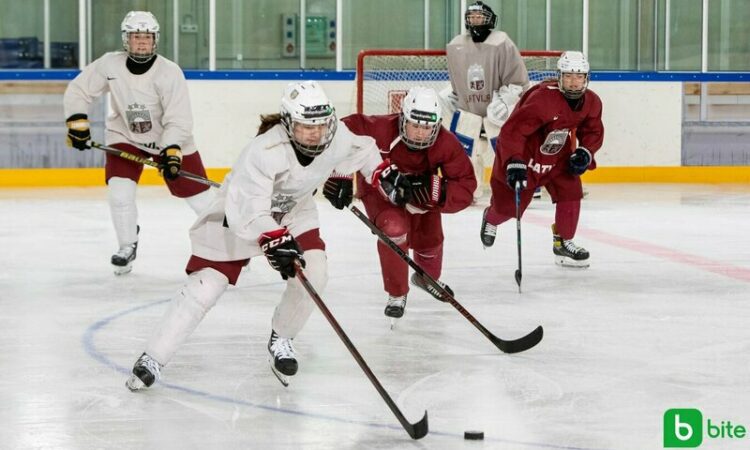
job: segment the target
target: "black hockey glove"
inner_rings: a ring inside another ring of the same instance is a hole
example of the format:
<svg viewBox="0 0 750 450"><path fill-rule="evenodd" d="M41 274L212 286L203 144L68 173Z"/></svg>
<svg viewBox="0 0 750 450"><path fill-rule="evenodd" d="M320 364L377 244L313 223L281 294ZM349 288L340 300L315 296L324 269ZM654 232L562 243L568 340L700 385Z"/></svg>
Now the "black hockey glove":
<svg viewBox="0 0 750 450"><path fill-rule="evenodd" d="M90 127L87 114L74 114L66 119L67 131L66 143L68 147L75 148L81 151L90 148L88 141L91 140Z"/></svg>
<svg viewBox="0 0 750 450"><path fill-rule="evenodd" d="M525 162L520 160L510 160L506 166L506 180L511 189L516 190L516 184L520 182L523 190L527 185L527 166Z"/></svg>
<svg viewBox="0 0 750 450"><path fill-rule="evenodd" d="M323 189L323 194L325 198L329 200L332 205L337 209L341 210L350 205L353 198L353 177L350 175L344 175L334 172L325 183Z"/></svg>
<svg viewBox="0 0 750 450"><path fill-rule="evenodd" d="M411 185L405 175L400 172L397 166L386 159L377 167L372 176L372 184L389 202L397 206L403 206L411 200L412 194L412 190Z"/></svg>
<svg viewBox="0 0 750 450"><path fill-rule="evenodd" d="M410 203L421 208L432 209L445 203L445 191L446 183L445 179L435 174L427 173L420 175L411 175L407 176L412 188L412 198Z"/></svg>
<svg viewBox="0 0 750 450"><path fill-rule="evenodd" d="M292 235L288 233L287 228L283 228L261 234L258 242L270 265L276 270L280 272L284 280L295 276L296 271L294 261L299 261L301 266L305 268L305 261L303 258L303 252Z"/></svg>
<svg viewBox="0 0 750 450"><path fill-rule="evenodd" d="M182 157L181 148L177 145L170 145L162 150L160 154L162 175L168 180L174 180L178 177L181 167Z"/></svg>
<svg viewBox="0 0 750 450"><path fill-rule="evenodd" d="M575 151L571 156L569 160L569 169L572 174L577 175L581 175L586 172L591 162L592 158L591 154L586 148L582 147L577 147Z"/></svg>

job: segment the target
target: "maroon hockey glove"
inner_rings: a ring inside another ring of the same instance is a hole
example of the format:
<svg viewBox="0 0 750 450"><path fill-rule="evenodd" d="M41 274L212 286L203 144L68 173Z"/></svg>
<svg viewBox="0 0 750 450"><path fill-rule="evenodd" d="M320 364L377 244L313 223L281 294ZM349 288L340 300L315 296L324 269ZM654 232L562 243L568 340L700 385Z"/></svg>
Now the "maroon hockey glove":
<svg viewBox="0 0 750 450"><path fill-rule="evenodd" d="M275 230L263 233L258 240L260 247L272 268L280 272L284 280L295 276L295 261L299 261L302 267L305 268L305 261L303 258L303 252L292 235L285 228Z"/></svg>
<svg viewBox="0 0 750 450"><path fill-rule="evenodd" d="M411 175L407 176L412 188L412 198L410 203L420 208L431 209L442 205L445 201L445 191L446 183L445 179L435 174L431 174L427 173L422 175Z"/></svg>

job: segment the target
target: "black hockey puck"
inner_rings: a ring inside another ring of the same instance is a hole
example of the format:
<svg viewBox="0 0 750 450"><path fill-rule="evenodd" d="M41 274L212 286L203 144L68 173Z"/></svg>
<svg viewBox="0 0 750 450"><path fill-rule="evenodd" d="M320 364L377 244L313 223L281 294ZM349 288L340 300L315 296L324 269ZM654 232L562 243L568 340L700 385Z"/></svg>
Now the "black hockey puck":
<svg viewBox="0 0 750 450"><path fill-rule="evenodd" d="M464 439L471 440L483 440L484 438L484 433L481 431L477 431L472 430L468 431L464 431Z"/></svg>

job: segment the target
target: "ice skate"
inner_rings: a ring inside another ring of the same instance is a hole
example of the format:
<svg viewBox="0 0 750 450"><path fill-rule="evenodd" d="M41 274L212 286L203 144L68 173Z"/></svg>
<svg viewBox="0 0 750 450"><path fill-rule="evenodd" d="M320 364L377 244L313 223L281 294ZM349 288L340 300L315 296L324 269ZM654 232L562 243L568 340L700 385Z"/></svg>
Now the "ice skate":
<svg viewBox="0 0 750 450"><path fill-rule="evenodd" d="M411 277L411 282L414 286L418 287L428 293L436 299L443 302L448 302L448 298L444 296L444 294L429 283L420 275L414 272ZM449 293L452 298L455 294L450 287L444 283L439 280L435 280L438 285L439 285Z"/></svg>
<svg viewBox="0 0 750 450"><path fill-rule="evenodd" d="M160 371L161 365L147 354L143 353L136 362L132 370L132 374L126 382L126 386L129 390L134 391L142 390L147 388L154 384L160 377Z"/></svg>
<svg viewBox="0 0 750 450"><path fill-rule="evenodd" d="M273 330L268 343L269 358L268 358L271 369L274 374L285 388L289 383L289 377L295 375L298 369L298 365L294 348L292 344L292 339L283 338L278 336Z"/></svg>
<svg viewBox="0 0 750 450"><path fill-rule="evenodd" d="M404 314L406 302L406 295L399 296L389 295L388 301L384 311L385 316L389 317L391 322L391 329L394 329L398 319L400 319Z"/></svg>
<svg viewBox="0 0 750 450"><path fill-rule="evenodd" d="M556 232L555 224L552 225L553 235L553 252L555 256L555 264L565 267L585 268L589 267L589 252L585 249L576 245L572 240L566 240L561 238Z"/></svg>
<svg viewBox="0 0 750 450"><path fill-rule="evenodd" d="M491 247L494 243L496 237L497 231L497 226L492 224L487 221L486 217L490 207L486 207L484 211L483 216L482 223L480 231L480 239L482 243L485 248Z"/></svg>
<svg viewBox="0 0 750 450"><path fill-rule="evenodd" d="M132 271L132 263L136 258L138 241L134 242L134 243L121 246L117 253L111 256L111 263L114 269L114 275L123 275ZM137 235L139 232L141 227L137 226Z"/></svg>
<svg viewBox="0 0 750 450"><path fill-rule="evenodd" d="M541 187L537 187L534 191L533 195L532 196L533 199L541 199L542 197L542 189Z"/></svg>

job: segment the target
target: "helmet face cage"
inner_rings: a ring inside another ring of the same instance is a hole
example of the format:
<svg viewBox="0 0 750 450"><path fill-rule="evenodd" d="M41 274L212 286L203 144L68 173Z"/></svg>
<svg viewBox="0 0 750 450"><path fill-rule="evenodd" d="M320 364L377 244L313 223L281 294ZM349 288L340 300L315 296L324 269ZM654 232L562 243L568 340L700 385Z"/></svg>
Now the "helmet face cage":
<svg viewBox="0 0 750 450"><path fill-rule="evenodd" d="M416 87L411 89L402 101L402 109L399 120L399 126L401 139L409 149L416 150L421 150L431 147L435 142L440 129L442 120L440 107L437 96L434 90L421 87ZM417 141L409 138L407 132L407 123L411 123L419 126L431 126L431 132L423 141Z"/></svg>
<svg viewBox="0 0 750 450"><path fill-rule="evenodd" d="M320 86L314 81L299 83L291 83L287 88L281 104L281 121L288 136L296 150L308 157L316 157L329 147L335 135L337 127L337 120L334 109ZM295 138L294 130L295 124L308 125L325 125L325 132L321 138L319 143L311 145L300 142Z"/></svg>
<svg viewBox="0 0 750 450"><path fill-rule="evenodd" d="M469 6L466 11L464 16L466 29L471 30L474 28L491 30L495 28L497 20L497 16L490 7L481 2L477 2ZM469 15L476 15L479 14L484 18L481 24L472 24L469 19Z"/></svg>
<svg viewBox="0 0 750 450"><path fill-rule="evenodd" d="M590 66L583 53L575 51L568 51L563 53L557 63L558 73L558 87L561 92L566 98L575 100L583 96L587 88L590 77ZM563 82L563 74L585 74L585 78L582 89L577 90L573 90L565 88Z"/></svg>
<svg viewBox="0 0 750 450"><path fill-rule="evenodd" d="M145 63L152 59L156 53L160 35L160 29L159 24L155 17L152 13L145 11L131 11L124 18L121 25L121 36L124 50L128 53L129 58L138 63ZM153 35L153 46L150 52L146 53L136 53L131 50L129 43L129 35L132 33L149 33Z"/></svg>

